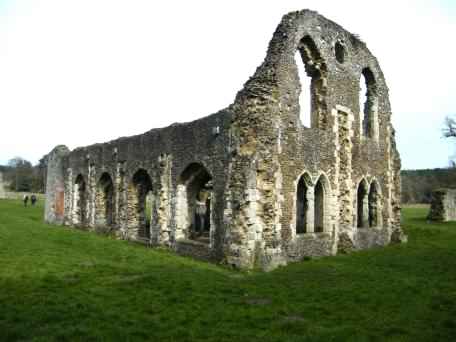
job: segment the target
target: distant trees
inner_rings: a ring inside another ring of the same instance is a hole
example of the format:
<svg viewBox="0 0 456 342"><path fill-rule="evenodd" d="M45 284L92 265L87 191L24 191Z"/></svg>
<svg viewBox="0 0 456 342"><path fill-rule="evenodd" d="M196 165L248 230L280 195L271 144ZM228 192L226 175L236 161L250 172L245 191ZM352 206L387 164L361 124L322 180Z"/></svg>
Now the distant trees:
<svg viewBox="0 0 456 342"><path fill-rule="evenodd" d="M29 161L21 157L16 157L9 160L7 165L0 166L0 171L2 171L4 175L4 181L9 189L10 191L27 192L45 192L46 164L46 157L41 158L37 165L33 166Z"/></svg>
<svg viewBox="0 0 456 342"><path fill-rule="evenodd" d="M401 171L402 187L402 203L430 203L432 191L439 188L456 188L456 168L450 167L452 168L438 169L408 170Z"/></svg>
<svg viewBox="0 0 456 342"><path fill-rule="evenodd" d="M402 187L402 203L430 203L432 191L439 188L456 188L456 161L452 160L449 168L437 169L409 170L405 170L401 171ZM444 138L456 138L456 122L455 117L446 117L442 131Z"/></svg>

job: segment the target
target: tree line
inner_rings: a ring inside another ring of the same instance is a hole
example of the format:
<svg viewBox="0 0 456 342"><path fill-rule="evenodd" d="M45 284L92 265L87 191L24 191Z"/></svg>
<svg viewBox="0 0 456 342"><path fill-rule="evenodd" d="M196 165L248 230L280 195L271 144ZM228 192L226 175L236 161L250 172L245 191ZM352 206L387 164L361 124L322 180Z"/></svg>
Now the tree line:
<svg viewBox="0 0 456 342"><path fill-rule="evenodd" d="M46 156L41 158L38 164L34 165L29 161L21 157L16 157L9 160L7 165L0 165L0 170L3 174L3 181L6 189L11 191L22 192L26 192L45 193L46 176L47 166Z"/></svg>
<svg viewBox="0 0 456 342"><path fill-rule="evenodd" d="M449 168L424 169L420 170L401 170L402 188L402 203L430 203L432 191L439 188L456 188L456 168L453 167Z"/></svg>
<svg viewBox="0 0 456 342"><path fill-rule="evenodd" d="M402 186L402 203L430 203L432 191L439 188L456 188L456 167L448 168L425 169L417 170L401 170ZM45 193L47 162L46 155L35 165L22 157L16 157L10 160L7 165L0 165L0 170L3 174L3 180L5 184L5 188L11 191Z"/></svg>
<svg viewBox="0 0 456 342"><path fill-rule="evenodd" d="M417 170L401 170L402 188L402 203L430 203L432 191L439 188L456 188L456 160L453 159L450 163L451 166L447 168L425 169ZM442 130L443 138L456 139L456 115L451 116L446 116Z"/></svg>

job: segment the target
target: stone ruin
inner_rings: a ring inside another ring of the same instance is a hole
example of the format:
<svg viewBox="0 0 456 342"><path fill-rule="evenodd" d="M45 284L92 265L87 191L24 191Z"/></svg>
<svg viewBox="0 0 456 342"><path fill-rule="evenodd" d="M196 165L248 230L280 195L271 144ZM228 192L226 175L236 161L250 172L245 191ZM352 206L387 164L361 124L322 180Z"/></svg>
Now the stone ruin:
<svg viewBox="0 0 456 342"><path fill-rule="evenodd" d="M70 150L64 146L58 146L49 154L45 218L47 222L114 234L119 238L142 242L149 245L169 247L179 253L224 263L246 269L257 267L267 270L308 257L329 255L405 241L400 225L400 159L396 146L387 86L378 62L361 39L310 9L286 14L274 33L264 61L237 95L232 105L216 113L194 121L151 130L143 134ZM310 112L310 123L306 124L301 115L307 107ZM302 90L300 71L311 85ZM303 91L310 97L307 103L300 103L300 96ZM360 96L365 96L365 101L360 104Z"/></svg>
<svg viewBox="0 0 456 342"><path fill-rule="evenodd" d="M428 216L428 220L443 222L452 221L456 221L456 189L441 188L433 191L431 195L431 203L430 210Z"/></svg>
<svg viewBox="0 0 456 342"><path fill-rule="evenodd" d="M5 199L6 197L5 189L4 188L3 174L0 170L0 199Z"/></svg>

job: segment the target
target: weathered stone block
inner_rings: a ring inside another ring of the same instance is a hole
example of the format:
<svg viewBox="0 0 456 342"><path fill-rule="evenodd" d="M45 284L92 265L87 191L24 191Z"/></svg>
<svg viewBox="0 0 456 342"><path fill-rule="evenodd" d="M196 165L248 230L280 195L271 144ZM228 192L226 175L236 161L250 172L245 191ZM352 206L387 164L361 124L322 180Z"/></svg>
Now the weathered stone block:
<svg viewBox="0 0 456 342"><path fill-rule="evenodd" d="M428 219L434 221L439 221L443 222L456 220L456 189L451 189L446 188L442 189L438 189L433 191L431 195L431 203L430 210L428 215Z"/></svg>

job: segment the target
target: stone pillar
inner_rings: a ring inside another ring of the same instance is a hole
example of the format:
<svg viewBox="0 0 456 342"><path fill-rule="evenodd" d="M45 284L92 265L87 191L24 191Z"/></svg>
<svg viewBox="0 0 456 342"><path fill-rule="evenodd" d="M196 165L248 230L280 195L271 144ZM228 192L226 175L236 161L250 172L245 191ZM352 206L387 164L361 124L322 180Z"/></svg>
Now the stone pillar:
<svg viewBox="0 0 456 342"><path fill-rule="evenodd" d="M368 228L369 226L369 208L368 193L366 192L362 200L363 204L362 208L363 212L362 219L362 227L364 228Z"/></svg>
<svg viewBox="0 0 456 342"><path fill-rule="evenodd" d="M0 199L5 199L6 197L5 191L4 189L3 176L2 172L0 172Z"/></svg>
<svg viewBox="0 0 456 342"><path fill-rule="evenodd" d="M46 185L45 214L45 220L47 223L58 224L63 224L64 218L64 191L65 187L64 168L63 162L65 157L70 153L69 149L63 145L59 145L50 152L48 156L47 176Z"/></svg>
<svg viewBox="0 0 456 342"><path fill-rule="evenodd" d="M315 215L314 186L313 186L308 185L306 195L307 201L307 205L308 205L306 213L306 233L312 233L316 230L314 228L315 222Z"/></svg>
<svg viewBox="0 0 456 342"><path fill-rule="evenodd" d="M339 233L347 232L351 237L354 229L353 224L353 195L352 190L353 186L352 177L352 145L353 129L352 125L354 118L349 109L338 105L334 113L336 117L336 125L333 130L337 133L336 140L336 164L338 176L338 194L339 216Z"/></svg>
<svg viewBox="0 0 456 342"><path fill-rule="evenodd" d="M456 221L456 189L451 189L441 188L433 191L431 195L432 197L430 209L429 213L427 217L428 220L444 222L449 221Z"/></svg>
<svg viewBox="0 0 456 342"><path fill-rule="evenodd" d="M115 204L114 209L114 219L116 231L123 237L125 236L126 228L126 215L127 193L127 189L125 173L125 162L118 162L116 167L116 171L114 183L115 190L114 191L115 198L114 200Z"/></svg>
<svg viewBox="0 0 456 342"><path fill-rule="evenodd" d="M154 223L151 230L157 233L157 243L164 245L169 245L171 240L170 217L170 190L171 168L171 156L163 154L159 158L160 171L159 174L159 182L158 189L156 189L156 193L154 207L156 209L153 215L152 222Z"/></svg>
<svg viewBox="0 0 456 342"><path fill-rule="evenodd" d="M67 225L73 225L73 208L74 204L73 202L74 196L73 192L74 188L73 181L73 172L71 168L67 168L65 178L65 188L64 199L65 207L64 224Z"/></svg>
<svg viewBox="0 0 456 342"><path fill-rule="evenodd" d="M336 108L331 111L334 118L333 132L335 133L335 173L336 177L335 198L335 208L337 212L335 229L334 234L334 243L332 249L334 253L339 252L348 252L354 248L353 239L354 232L353 209L353 198L352 163L352 151L353 125L354 117L350 109L336 104Z"/></svg>
<svg viewBox="0 0 456 342"><path fill-rule="evenodd" d="M133 240L137 239L139 230L140 222L138 215L138 211L140 191L139 187L142 185L136 185L131 182L128 185L127 190L126 213L127 211L126 231L127 239L131 239Z"/></svg>
<svg viewBox="0 0 456 342"><path fill-rule="evenodd" d="M185 185L181 184L178 184L176 189L175 206L174 205L175 211L175 226L173 240L176 241L180 239L185 238L185 234L186 224L189 218L188 216L187 193Z"/></svg>

